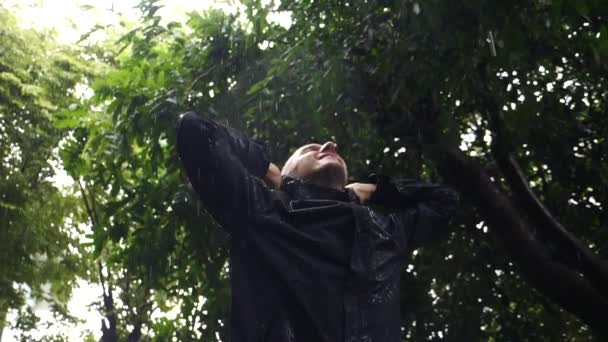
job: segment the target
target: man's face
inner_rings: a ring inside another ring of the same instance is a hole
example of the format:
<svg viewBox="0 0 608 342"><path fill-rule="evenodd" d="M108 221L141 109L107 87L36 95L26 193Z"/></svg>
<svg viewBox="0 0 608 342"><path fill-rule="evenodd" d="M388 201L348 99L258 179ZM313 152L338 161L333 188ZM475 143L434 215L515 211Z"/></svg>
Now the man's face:
<svg viewBox="0 0 608 342"><path fill-rule="evenodd" d="M341 190L345 187L348 175L346 163L343 159L337 152L337 145L332 142L327 142L322 145L315 143L305 145L296 150L286 163L282 171L282 175L294 176L321 185Z"/></svg>

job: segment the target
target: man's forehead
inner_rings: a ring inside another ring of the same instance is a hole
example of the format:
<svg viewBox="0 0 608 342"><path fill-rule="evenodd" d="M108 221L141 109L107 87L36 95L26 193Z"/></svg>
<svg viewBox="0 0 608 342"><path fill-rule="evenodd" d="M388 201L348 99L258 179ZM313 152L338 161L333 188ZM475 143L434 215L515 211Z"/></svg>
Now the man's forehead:
<svg viewBox="0 0 608 342"><path fill-rule="evenodd" d="M305 148L315 146L322 146L318 143L314 142L309 142L311 143L308 143L299 147L291 153L291 155L286 162L284 166L284 167L288 164L289 164L292 159L300 154Z"/></svg>

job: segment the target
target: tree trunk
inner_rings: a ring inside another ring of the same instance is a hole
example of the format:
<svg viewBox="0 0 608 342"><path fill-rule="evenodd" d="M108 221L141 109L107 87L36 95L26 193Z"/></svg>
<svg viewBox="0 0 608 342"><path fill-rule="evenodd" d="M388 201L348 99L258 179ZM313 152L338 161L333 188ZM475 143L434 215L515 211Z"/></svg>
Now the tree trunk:
<svg viewBox="0 0 608 342"><path fill-rule="evenodd" d="M137 321L134 325L134 326L127 339L127 342L138 342L141 338L142 335L141 330L143 322L139 321Z"/></svg>
<svg viewBox="0 0 608 342"><path fill-rule="evenodd" d="M107 284L105 278L103 274L101 262L98 260L98 271L103 294L103 302L105 314L105 319L102 319L102 333L101 342L118 342L117 325L117 316L114 307L114 300L112 288L112 284L110 282L107 278ZM107 319L108 324L105 323Z"/></svg>
<svg viewBox="0 0 608 342"><path fill-rule="evenodd" d="M605 323L605 317L608 317L608 300L594 287L592 283L581 274L552 259L544 245L533 237L531 224L527 222L509 198L499 190L479 164L468 157L456 147L444 147L438 162L440 172L447 182L467 197L480 209L485 220L494 228L494 232L518 265L522 274L538 291L565 309L578 317L604 338L608 336L608 327Z"/></svg>

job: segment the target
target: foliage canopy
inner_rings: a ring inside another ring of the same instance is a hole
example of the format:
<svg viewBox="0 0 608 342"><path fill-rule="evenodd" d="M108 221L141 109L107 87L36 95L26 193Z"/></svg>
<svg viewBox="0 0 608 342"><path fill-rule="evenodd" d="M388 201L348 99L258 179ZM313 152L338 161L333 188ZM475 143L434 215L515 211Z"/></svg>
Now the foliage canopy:
<svg viewBox="0 0 608 342"><path fill-rule="evenodd" d="M90 225L94 250L88 272L97 275L102 286L105 340L226 340L229 285L225 237L205 212L188 186L176 158L174 126L179 114L192 109L268 142L279 165L294 148L310 140L335 139L346 157L353 180L364 180L369 173L378 172L446 182L460 191L466 200L444 242L419 249L404 268L402 315L404 339L418 341L584 341L608 335L602 320L608 309L608 285L606 212L608 169L606 157L608 129L606 110L608 42L608 4L601 1L408 1L368 0L355 3L344 1L283 1L279 4L244 0L244 12L231 15L212 10L190 14L188 22L161 24L156 1L143 1L141 22L107 50L89 49L97 62L109 66L101 77L44 64L44 76L66 87L59 92L2 97L1 111L35 105L35 113L53 113L53 138L42 144L29 137L22 142L49 151L65 136L60 153L65 169L77 181L80 207ZM76 104L65 92L83 79L89 80L95 95ZM20 211L6 229L22 227L43 214ZM15 77L1 75L0 92L15 86ZM181 314L173 320L152 313L167 311L177 305ZM66 216L59 205L46 208L58 223ZM280 13L292 18L288 28L270 19ZM16 80L51 88L45 81L23 77ZM26 159L47 163L35 149L21 147L34 154ZM0 202L6 208L32 202L24 196L22 202ZM19 185L15 172L0 186ZM6 64L14 70L24 70L13 56ZM25 255L36 255L36 247L26 247ZM10 141L20 142L18 135L7 135ZM10 145L2 144L3 158Z"/></svg>

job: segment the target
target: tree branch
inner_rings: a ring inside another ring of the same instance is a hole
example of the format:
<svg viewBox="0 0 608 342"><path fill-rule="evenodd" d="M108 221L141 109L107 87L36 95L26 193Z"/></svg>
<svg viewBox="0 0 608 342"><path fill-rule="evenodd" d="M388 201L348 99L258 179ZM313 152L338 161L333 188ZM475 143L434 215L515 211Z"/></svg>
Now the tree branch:
<svg viewBox="0 0 608 342"><path fill-rule="evenodd" d="M80 181L80 179L76 179L82 197L84 202L87 213L91 222L94 226L97 225L97 221L91 206L90 205L88 201L86 193L82 184Z"/></svg>
<svg viewBox="0 0 608 342"><path fill-rule="evenodd" d="M603 336L608 336L608 327L605 323L604 317L608 317L608 301L593 284L576 272L553 260L543 245L532 237L531 229L511 202L509 198L500 192L479 164L467 157L456 147L444 147L443 155L438 162L439 170L447 182L473 201L481 211L486 221L490 223L501 240L519 266L523 274L533 286L549 298L580 318L593 329Z"/></svg>
<svg viewBox="0 0 608 342"><path fill-rule="evenodd" d="M495 158L514 196L522 210L526 213L543 238L553 242L560 248L557 256L561 262L584 274L604 297L608 298L608 263L600 258L581 241L564 228L544 205L529 186L525 175L515 159L509 152L504 136L504 130L501 119L497 112L491 111L488 116L492 130L495 134L492 151Z"/></svg>

